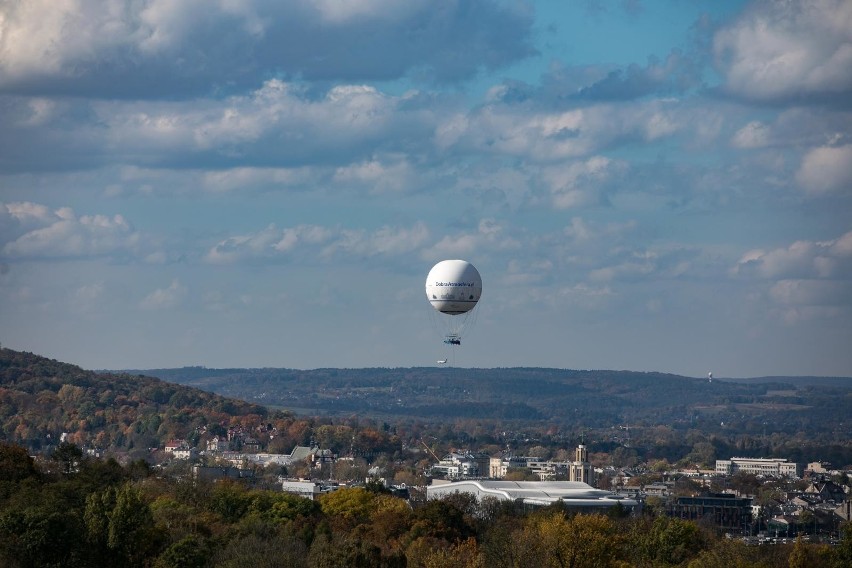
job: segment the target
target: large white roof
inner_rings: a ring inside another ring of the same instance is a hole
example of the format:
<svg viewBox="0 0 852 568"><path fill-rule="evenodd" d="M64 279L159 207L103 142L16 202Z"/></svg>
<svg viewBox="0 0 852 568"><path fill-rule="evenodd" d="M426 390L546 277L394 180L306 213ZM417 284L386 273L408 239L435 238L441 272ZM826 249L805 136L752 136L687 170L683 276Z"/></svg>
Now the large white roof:
<svg viewBox="0 0 852 568"><path fill-rule="evenodd" d="M610 507L619 502L626 506L636 506L636 501L608 491L594 488L585 483L568 481L539 481L468 480L436 485L427 486L427 498L431 499L440 498L446 495L458 492L473 493L479 500L488 496L503 500L521 501L528 504L548 505L561 500L567 506L598 507Z"/></svg>

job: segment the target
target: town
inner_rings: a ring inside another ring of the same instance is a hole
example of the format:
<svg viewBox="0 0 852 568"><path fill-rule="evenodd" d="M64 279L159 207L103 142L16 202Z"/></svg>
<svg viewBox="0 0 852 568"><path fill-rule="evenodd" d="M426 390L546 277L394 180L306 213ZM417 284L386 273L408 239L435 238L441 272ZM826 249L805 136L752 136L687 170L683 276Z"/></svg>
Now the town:
<svg viewBox="0 0 852 568"><path fill-rule="evenodd" d="M672 517L695 521L752 544L787 543L798 537L820 542L837 543L840 524L852 518L852 470L838 470L823 462L796 463L780 457L754 458L734 457L715 461L715 468L675 467L664 461L621 467L591 464L587 446L579 443L572 453L560 449L557 459L503 452L496 456L482 451L459 449L440 455L424 443L406 449L410 459L393 462L380 453L369 456L341 455L319 445L295 446L289 454L261 452L261 442L245 430L232 429L224 436L202 436L200 447L192 447L187 440L172 440L164 447L160 470L178 472L208 481L227 478L278 489L312 499L340 488L377 483L395 494L414 501L440 498L454 492L468 492L480 500L488 497L516 502L532 507L548 505L558 501L569 510L590 511L617 506L637 514L646 509ZM276 432L260 427L264 435L274 438ZM410 474L412 464L420 464L420 470Z"/></svg>

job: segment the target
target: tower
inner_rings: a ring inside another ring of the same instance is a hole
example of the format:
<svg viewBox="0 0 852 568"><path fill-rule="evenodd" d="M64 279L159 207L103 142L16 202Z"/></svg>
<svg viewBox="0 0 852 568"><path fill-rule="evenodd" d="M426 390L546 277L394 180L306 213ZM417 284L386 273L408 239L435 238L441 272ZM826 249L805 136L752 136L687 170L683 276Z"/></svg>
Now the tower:
<svg viewBox="0 0 852 568"><path fill-rule="evenodd" d="M594 482L594 471L591 465L588 461L588 453L585 444L579 444L575 451L575 460L571 464L569 474L569 480L585 483L592 486Z"/></svg>

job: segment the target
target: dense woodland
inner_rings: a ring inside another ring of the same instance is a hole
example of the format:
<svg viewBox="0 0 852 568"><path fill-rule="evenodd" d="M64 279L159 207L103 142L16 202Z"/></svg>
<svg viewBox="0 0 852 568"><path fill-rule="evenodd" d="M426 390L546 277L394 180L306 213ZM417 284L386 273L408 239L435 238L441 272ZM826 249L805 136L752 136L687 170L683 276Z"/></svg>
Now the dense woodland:
<svg viewBox="0 0 852 568"><path fill-rule="evenodd" d="M155 369L138 372L231 397L258 402L270 407L285 408L311 415L360 413L396 419L414 418L467 419L489 418L532 423L545 421L562 427L580 424L593 429L619 424L646 426L668 424L681 429L700 427L709 433L742 430L761 431L765 422L775 431L790 434L801 428L826 436L848 434L852 401L852 378L772 377L758 379L708 380L661 373L525 368L474 369L450 368L398 368L293 370L289 369L215 369L189 367L177 369Z"/></svg>
<svg viewBox="0 0 852 568"><path fill-rule="evenodd" d="M486 500L480 505L466 495L411 504L382 490L380 485L340 489L313 501L278 491L254 488L237 482L200 483L187 478L156 474L141 460L123 467L115 461L86 458L75 445L62 443L46 460L36 462L22 447L0 443L0 565L10 568L112 566L168 568L212 567L415 567L419 568L624 567L687 566L691 568L852 567L852 523L844 527L840 545L811 544L801 540L786 545L752 546L720 535L710 527L659 515L651 506L641 516L628 516L617 507L604 514L574 514L559 507L525 510L513 504Z"/></svg>
<svg viewBox="0 0 852 568"><path fill-rule="evenodd" d="M342 423L356 415L395 425L403 444L417 446L420 434L436 440L443 451L455 447L505 449L523 453L534 447L554 452L583 441L593 452L610 458L618 448L629 463L664 459L674 463L686 458L697 465L712 465L716 459L726 459L734 455L749 457L784 457L797 462L827 461L839 467L852 464L852 378L812 377L768 377L753 379L700 379L660 373L519 368L504 369L404 368L291 370L287 369L212 369L191 367L143 371L166 380L307 415L331 417Z"/></svg>

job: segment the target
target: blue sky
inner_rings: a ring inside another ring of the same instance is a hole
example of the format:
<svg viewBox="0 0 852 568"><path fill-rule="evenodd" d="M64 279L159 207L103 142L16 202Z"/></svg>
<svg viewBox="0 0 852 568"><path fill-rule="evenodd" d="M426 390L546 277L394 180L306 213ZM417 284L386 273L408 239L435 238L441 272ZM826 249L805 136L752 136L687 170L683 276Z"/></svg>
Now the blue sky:
<svg viewBox="0 0 852 568"><path fill-rule="evenodd" d="M70 1L0 1L0 343L91 368L147 368L185 365L306 368L428 366L447 354L423 291L426 274L439 259L462 258L476 265L485 283L477 317L455 352L456 365L478 367L535 366L663 371L695 376L852 375L852 3L843 0L724 2L616 0L558 1L297 0L282 2L212 0Z"/></svg>

